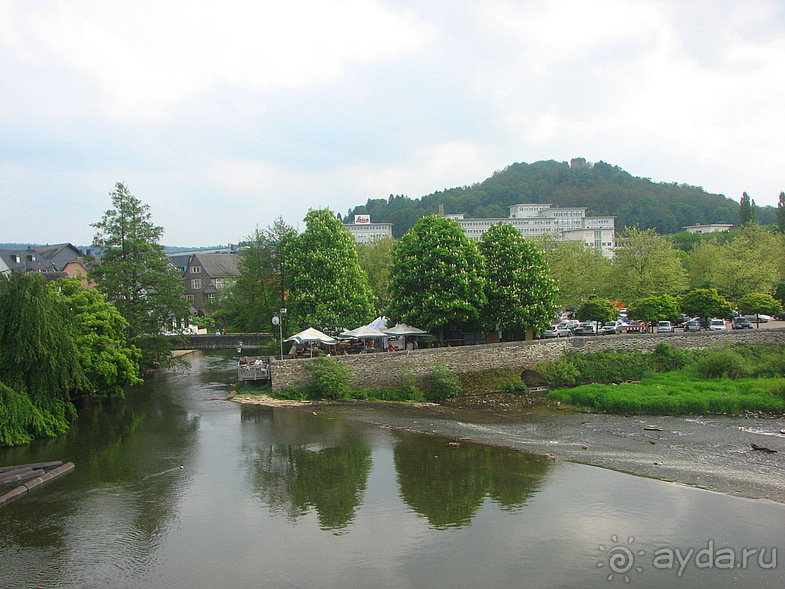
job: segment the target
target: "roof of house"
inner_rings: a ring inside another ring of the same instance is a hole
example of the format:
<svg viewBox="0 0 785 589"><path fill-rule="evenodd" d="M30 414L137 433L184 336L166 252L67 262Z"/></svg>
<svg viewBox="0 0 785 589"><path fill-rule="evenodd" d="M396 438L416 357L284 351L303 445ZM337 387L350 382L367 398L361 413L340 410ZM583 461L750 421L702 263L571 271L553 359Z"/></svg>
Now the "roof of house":
<svg viewBox="0 0 785 589"><path fill-rule="evenodd" d="M199 253L193 255L187 266L201 265L204 272L213 277L228 277L237 276L240 274L238 266L239 256L235 254L215 253Z"/></svg>

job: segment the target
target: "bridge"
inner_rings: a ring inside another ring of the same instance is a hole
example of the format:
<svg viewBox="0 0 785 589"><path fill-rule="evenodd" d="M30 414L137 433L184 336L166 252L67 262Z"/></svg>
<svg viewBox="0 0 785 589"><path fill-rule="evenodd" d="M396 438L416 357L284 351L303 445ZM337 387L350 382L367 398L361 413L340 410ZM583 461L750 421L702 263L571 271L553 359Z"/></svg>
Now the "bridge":
<svg viewBox="0 0 785 589"><path fill-rule="evenodd" d="M176 336L177 343L173 349L186 350L205 350L236 349L251 350L261 348L268 340L272 339L277 340L276 336L270 333L230 333L228 334L204 334Z"/></svg>

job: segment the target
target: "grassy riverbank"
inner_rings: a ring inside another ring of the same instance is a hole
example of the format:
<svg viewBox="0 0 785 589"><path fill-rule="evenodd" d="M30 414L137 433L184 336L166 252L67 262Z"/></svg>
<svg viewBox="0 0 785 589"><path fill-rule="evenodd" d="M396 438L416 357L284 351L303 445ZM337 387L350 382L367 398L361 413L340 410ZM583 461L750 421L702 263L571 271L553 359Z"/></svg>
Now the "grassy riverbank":
<svg viewBox="0 0 785 589"><path fill-rule="evenodd" d="M666 373L647 378L640 383L623 383L616 385L593 384L551 391L547 396L548 401L562 403L595 411L620 414L679 415L686 414L740 414L748 412L762 412L776 414L785 414L785 378L703 379L694 377L685 371Z"/></svg>
<svg viewBox="0 0 785 589"><path fill-rule="evenodd" d="M649 354L614 353L613 359L602 354L567 357L543 368L551 386L579 385L552 390L547 396L548 402L565 404L594 411L622 414L678 415L683 414L740 414L750 412L785 414L785 346L735 346L731 348L690 352L681 351L664 346Z"/></svg>

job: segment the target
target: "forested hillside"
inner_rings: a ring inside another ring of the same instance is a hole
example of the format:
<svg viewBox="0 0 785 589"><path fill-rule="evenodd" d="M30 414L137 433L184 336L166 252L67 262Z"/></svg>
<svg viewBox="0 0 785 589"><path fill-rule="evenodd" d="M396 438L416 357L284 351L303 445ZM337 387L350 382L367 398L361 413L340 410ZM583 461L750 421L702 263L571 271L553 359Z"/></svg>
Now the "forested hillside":
<svg viewBox="0 0 785 589"><path fill-rule="evenodd" d="M593 164L577 159L572 163L549 160L532 163L515 163L477 184L440 191L416 199L400 195L382 199L369 199L366 203L349 210L348 215L370 213L373 222L394 222L394 235L400 238L421 216L436 213L440 204L450 213L465 213L467 217L508 217L508 205L520 203L547 203L559 206L587 206L587 215L615 215L617 231L637 223L641 228L653 228L663 234L680 232L683 226L699 223L739 223L739 203L722 195L707 193L702 188L679 183L656 183L647 178L633 176L620 168L601 161ZM775 209L771 207L757 207L757 221L762 224L775 223Z"/></svg>

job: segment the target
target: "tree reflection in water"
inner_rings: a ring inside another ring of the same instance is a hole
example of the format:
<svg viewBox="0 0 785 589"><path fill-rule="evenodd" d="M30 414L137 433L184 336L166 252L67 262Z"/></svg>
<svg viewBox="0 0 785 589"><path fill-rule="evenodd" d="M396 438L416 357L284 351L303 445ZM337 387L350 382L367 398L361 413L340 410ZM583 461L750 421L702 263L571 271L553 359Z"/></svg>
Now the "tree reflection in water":
<svg viewBox="0 0 785 589"><path fill-rule="evenodd" d="M521 508L531 496L541 488L544 476L552 465L547 459L506 449L465 442L452 446L443 438L400 432L396 432L401 441L394 447L394 459L402 499L416 512L426 517L431 525L438 528L468 525L487 496L504 508L512 510Z"/></svg>
<svg viewBox="0 0 785 589"><path fill-rule="evenodd" d="M247 428L243 450L253 492L274 512L295 521L315 509L321 528L334 531L348 530L363 499L372 465L372 449L359 424L340 420L317 418L303 412L289 409L269 409L249 408L242 411L242 423L254 426ZM451 447L444 438L398 431L394 433L393 459L401 498L416 512L426 517L432 526L439 528L467 525L485 499L490 498L503 509L514 510L521 508L530 496L538 491L551 464L547 459L507 449L462 442L458 447Z"/></svg>
<svg viewBox="0 0 785 589"><path fill-rule="evenodd" d="M244 410L243 418L263 427L267 434L251 445L247 441L244 451L254 493L275 513L281 514L294 521L311 511L315 509L321 529L336 531L345 530L354 519L356 510L362 502L371 466L371 448L356 425L334 420L312 419L298 411L272 409L264 412Z"/></svg>

